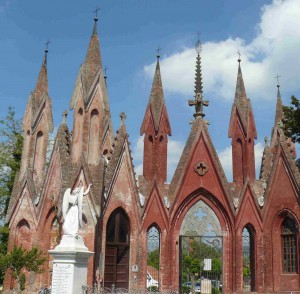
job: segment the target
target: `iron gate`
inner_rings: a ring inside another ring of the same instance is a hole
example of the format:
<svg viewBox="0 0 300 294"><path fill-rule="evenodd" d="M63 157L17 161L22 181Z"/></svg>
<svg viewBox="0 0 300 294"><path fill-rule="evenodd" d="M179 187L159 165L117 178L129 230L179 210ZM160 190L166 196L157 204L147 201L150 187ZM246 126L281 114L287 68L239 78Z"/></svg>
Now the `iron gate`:
<svg viewBox="0 0 300 294"><path fill-rule="evenodd" d="M180 236L180 293L186 294L205 293L222 293L222 236Z"/></svg>

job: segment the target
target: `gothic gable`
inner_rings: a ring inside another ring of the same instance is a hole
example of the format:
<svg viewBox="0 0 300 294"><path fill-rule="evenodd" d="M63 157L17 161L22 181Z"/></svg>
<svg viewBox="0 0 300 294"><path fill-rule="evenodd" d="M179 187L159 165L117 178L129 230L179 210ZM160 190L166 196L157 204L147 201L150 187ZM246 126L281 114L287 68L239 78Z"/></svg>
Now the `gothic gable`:
<svg viewBox="0 0 300 294"><path fill-rule="evenodd" d="M233 205L229 190L228 183L216 152L208 134L207 128L203 120L197 120L194 124L182 155L169 188L169 196L171 203L171 211L174 212L185 199L189 195L198 189L203 188L218 198L218 199L227 210L233 212Z"/></svg>

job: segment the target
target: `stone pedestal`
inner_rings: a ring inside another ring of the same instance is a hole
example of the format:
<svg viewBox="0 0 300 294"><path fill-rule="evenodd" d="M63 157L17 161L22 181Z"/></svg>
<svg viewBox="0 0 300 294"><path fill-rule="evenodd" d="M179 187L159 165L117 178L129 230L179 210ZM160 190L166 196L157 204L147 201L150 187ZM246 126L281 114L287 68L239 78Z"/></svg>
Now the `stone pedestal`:
<svg viewBox="0 0 300 294"><path fill-rule="evenodd" d="M87 247L84 244L82 237L78 236L76 237L64 235L59 245L53 250L47 251L54 257L53 264L52 287L52 294L65 294L82 293L82 286L85 286L87 283L87 274L88 258L95 253L88 251Z"/></svg>

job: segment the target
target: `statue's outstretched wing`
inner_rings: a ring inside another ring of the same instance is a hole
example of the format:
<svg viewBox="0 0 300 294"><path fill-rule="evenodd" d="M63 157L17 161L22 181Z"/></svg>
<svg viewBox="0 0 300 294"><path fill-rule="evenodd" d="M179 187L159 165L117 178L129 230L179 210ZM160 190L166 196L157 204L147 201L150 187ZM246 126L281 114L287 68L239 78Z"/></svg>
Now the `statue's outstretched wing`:
<svg viewBox="0 0 300 294"><path fill-rule="evenodd" d="M66 219L67 211L68 213L69 203L69 197L71 194L71 188L69 188L65 191L63 199L62 211L64 220Z"/></svg>
<svg viewBox="0 0 300 294"><path fill-rule="evenodd" d="M80 189L80 191L78 197L78 215L79 223L79 227L82 227L82 208L83 198L84 190L83 185Z"/></svg>

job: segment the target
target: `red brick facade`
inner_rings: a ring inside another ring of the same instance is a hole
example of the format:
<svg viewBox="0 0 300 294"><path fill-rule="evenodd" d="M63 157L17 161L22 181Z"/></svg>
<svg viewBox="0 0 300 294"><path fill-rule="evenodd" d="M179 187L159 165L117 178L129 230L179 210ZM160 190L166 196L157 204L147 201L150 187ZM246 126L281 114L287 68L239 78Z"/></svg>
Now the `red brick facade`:
<svg viewBox="0 0 300 294"><path fill-rule="evenodd" d="M254 141L257 136L251 101L247 98L239 60L236 92L230 120L229 136L232 140L233 168L233 182L228 182L209 134L203 114L202 86L199 53L197 63L195 102L189 102L196 107L195 118L187 141L171 183L166 185L167 165L167 144L171 129L164 97L158 57L153 84L141 129L144 140L143 174L137 182L125 122L126 115L121 113L121 125L114 136L105 81L102 70L99 41L96 22L84 63L79 71L70 105L74 111L72 136L64 119L59 127L50 159L45 158L49 135L53 128L51 106L51 100L48 94L47 67L47 52L35 88L29 98L24 117L24 144L21 170L16 179L8 210L7 220L10 227L9 250L16 244L29 248L34 245L47 252L55 246L61 237L62 215L61 210L62 196L67 188L77 186L80 181L87 187L89 183L93 184L90 192L83 200L83 227L80 231L89 250L95 252L94 257L90 258L88 270L88 285L100 280L105 286L109 279L115 279L114 283L133 289L145 289L147 277L147 241L148 231L154 224L159 232L160 239L159 258L159 285L161 290L180 290L180 239L182 223L187 213L193 206L201 201L211 209L219 222L222 236L222 293L243 293L243 229L247 228L251 237L251 249L252 291L262 293L289 291L300 291L299 244L300 209L299 200L300 174L294 159L294 150L280 128L282 113L279 87L275 121L270 144L266 143L262 161L259 180L255 176ZM297 229L295 235L296 255L295 269L289 270L283 251L283 224L289 218ZM51 285L51 256L43 274L28 274L28 289L33 292L43 285ZM11 277L7 272L4 287L8 290L15 285ZM117 229L111 221L116 214ZM107 252L118 252L114 256ZM200 87L197 91L197 79Z"/></svg>

